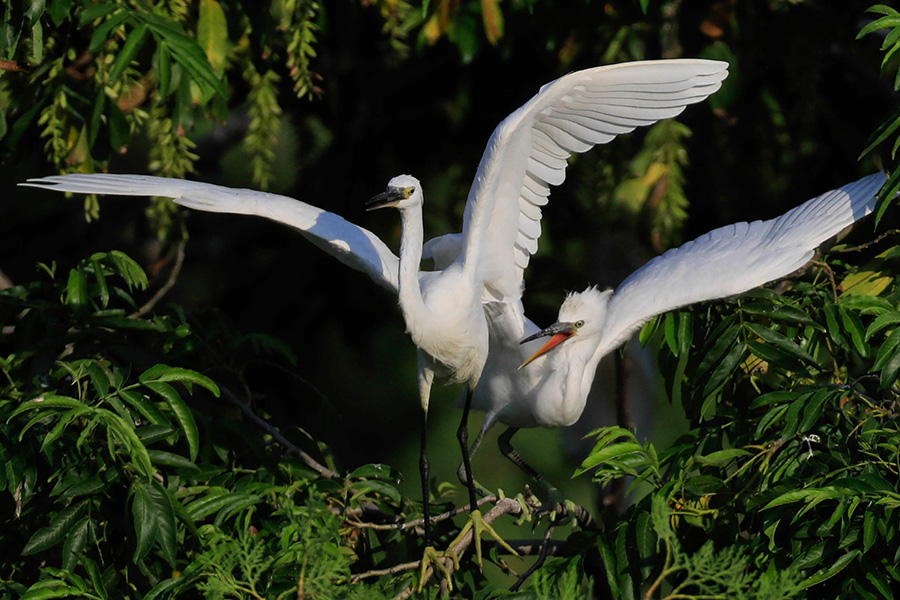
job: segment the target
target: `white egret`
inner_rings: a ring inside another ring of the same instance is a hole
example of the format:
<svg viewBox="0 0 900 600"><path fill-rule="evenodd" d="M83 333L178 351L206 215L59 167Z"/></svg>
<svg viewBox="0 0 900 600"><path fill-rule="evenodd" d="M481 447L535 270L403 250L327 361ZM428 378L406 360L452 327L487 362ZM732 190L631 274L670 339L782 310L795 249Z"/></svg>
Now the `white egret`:
<svg viewBox="0 0 900 600"><path fill-rule="evenodd" d="M718 89L727 74L727 62L693 59L680 59L624 63L574 72L542 87L532 99L501 122L490 137L468 196L462 233L443 236L424 245L421 213L423 195L420 183L408 175L392 179L386 191L370 201L369 209L393 205L401 211L403 225L399 260L376 235L324 210L282 196L186 181L128 175L69 175L30 180L28 185L70 192L171 197L180 205L201 210L262 216L295 227L313 243L397 294L409 333L419 349L418 389L423 410L422 455L421 465L428 541L428 485L425 426L431 385L436 375L467 385L467 399L478 384L490 349L488 315L506 313L495 306L511 303L520 313L523 273L540 237L541 207L547 203L550 187L564 181L567 157L639 127L680 114L687 105L700 102ZM459 436L465 463L468 458L464 409ZM467 473L473 522L479 525L471 475ZM436 271L420 271L422 256L435 258ZM483 303L495 307L482 313Z"/></svg>
<svg viewBox="0 0 900 600"><path fill-rule="evenodd" d="M737 223L719 228L656 257L627 277L617 289L600 291L594 287L568 295L559 310L558 322L541 330L525 317L520 304L510 302L490 304L491 350L471 406L486 412L482 427L470 451L470 459L487 431L499 421L509 427L498 439L503 453L533 478L543 482L543 478L513 451L510 440L519 428L542 427L554 428L571 425L581 416L600 360L628 340L641 326L656 315L694 303L736 295L792 273L813 257L816 247L871 212L886 177L881 171L820 195L772 220ZM551 338L541 347L539 340L545 336Z"/></svg>

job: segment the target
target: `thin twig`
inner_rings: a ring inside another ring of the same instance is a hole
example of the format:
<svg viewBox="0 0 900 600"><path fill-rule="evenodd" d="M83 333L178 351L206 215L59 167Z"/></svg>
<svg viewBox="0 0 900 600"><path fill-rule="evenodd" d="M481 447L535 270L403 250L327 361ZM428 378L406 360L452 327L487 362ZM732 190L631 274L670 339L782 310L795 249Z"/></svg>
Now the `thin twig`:
<svg viewBox="0 0 900 600"><path fill-rule="evenodd" d="M546 538L539 540L535 539L505 540L520 556L528 556L543 553L547 556L558 556L563 555L570 545L566 540L553 540ZM411 561L413 562L402 563L389 568L376 569L352 575L351 582L355 583L363 579L395 574L420 568L421 561ZM500 543L493 540L483 542L484 549L489 550L496 548L500 552L507 553ZM552 531L551 527L548 531Z"/></svg>
<svg viewBox="0 0 900 600"><path fill-rule="evenodd" d="M832 253L845 253L861 251L881 241L886 237L900 233L900 230L896 229L892 229L885 232L876 238L868 242L856 246L845 248L832 248L827 252Z"/></svg>
<svg viewBox="0 0 900 600"><path fill-rule="evenodd" d="M419 568L421 561L411 561L413 562L404 563L385 569L373 570L358 574L353 575L351 578L351 583L356 583L363 579L382 576L385 575L390 575Z"/></svg>
<svg viewBox="0 0 900 600"><path fill-rule="evenodd" d="M501 498L483 517L484 521L489 524L504 514L519 515L523 513L523 506L517 500L510 498ZM474 527L464 537L458 540L448 548L448 552L455 553L457 557L461 558L472 543ZM395 596L394 600L405 600L410 597L415 590L416 585L411 585ZM454 570L454 561L450 558L444 558L440 559L449 574ZM428 567L422 580L427 581L433 574L433 567Z"/></svg>
<svg viewBox="0 0 900 600"><path fill-rule="evenodd" d="M393 523L385 524L357 521L348 521L349 524L357 528L364 528L378 530L404 530L425 524L423 518L413 520L400 523ZM470 508L467 503L465 506L451 510L436 516L430 518L431 523L437 523L454 517L460 514L469 512ZM492 495L481 498L477 502L478 506L488 503L492 503L498 500L498 496ZM344 513L346 517L353 513L349 511Z"/></svg>
<svg viewBox="0 0 900 600"><path fill-rule="evenodd" d="M545 533L540 549L540 553L537 559L517 580L510 588L510 591L517 591L526 580L538 569L543 565L547 558L550 538L556 526L550 525Z"/></svg>
<svg viewBox="0 0 900 600"><path fill-rule="evenodd" d="M135 312L128 316L131 318L138 318L143 316L152 310L155 306L171 289L175 284L180 273L184 262L187 239L183 237L177 244L175 262L166 281L160 289L143 305Z"/></svg>
<svg viewBox="0 0 900 600"><path fill-rule="evenodd" d="M308 466L324 477L331 478L336 478L340 474L321 464L300 448L288 440L279 430L264 419L256 414L249 405L238 398L229 390L222 385L220 388L224 396L239 408L246 417L254 424L268 433L291 454L298 456Z"/></svg>
<svg viewBox="0 0 900 600"><path fill-rule="evenodd" d="M838 299L837 286L833 270L831 268L827 263L817 260L811 260L809 264L814 264L820 266L824 270L830 281L833 295L834 302L837 302Z"/></svg>

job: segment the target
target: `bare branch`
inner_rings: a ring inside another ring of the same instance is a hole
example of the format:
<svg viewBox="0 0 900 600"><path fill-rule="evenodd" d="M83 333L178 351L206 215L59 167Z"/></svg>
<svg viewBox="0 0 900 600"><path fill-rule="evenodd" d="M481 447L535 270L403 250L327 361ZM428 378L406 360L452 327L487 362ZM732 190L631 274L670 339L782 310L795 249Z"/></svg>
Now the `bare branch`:
<svg viewBox="0 0 900 600"><path fill-rule="evenodd" d="M331 478L339 477L338 473L322 465L300 448L291 442L275 427L254 412L248 403L243 402L238 398L226 387L220 386L221 391L226 398L238 407L247 418L255 425L268 433L291 454L298 456L308 466L324 477Z"/></svg>
<svg viewBox="0 0 900 600"><path fill-rule="evenodd" d="M404 530L425 524L424 523L424 518L420 518L411 521L398 523L376 523L360 521L348 521L349 524L358 528L365 528L379 530ZM435 523L440 522L464 513L469 512L470 508L467 503L465 506L451 510L436 516L431 517L430 522ZM494 495L481 498L476 502L479 507L486 503L495 503L499 499ZM347 516L352 515L354 511L348 511L344 513ZM379 516L384 515L378 511L375 513ZM371 511L367 510L365 511L371 513Z"/></svg>
<svg viewBox="0 0 900 600"><path fill-rule="evenodd" d="M176 252L175 263L164 285L142 306L135 312L128 316L131 318L138 318L143 316L152 310L155 306L171 289L175 284L182 268L185 256L185 247L187 242L187 238L182 238L176 246Z"/></svg>
<svg viewBox="0 0 900 600"><path fill-rule="evenodd" d="M887 237L900 233L900 230L896 229L892 229L885 232L876 238L868 242L856 246L844 248L833 248L828 251L830 253L841 253L858 252L878 243Z"/></svg>

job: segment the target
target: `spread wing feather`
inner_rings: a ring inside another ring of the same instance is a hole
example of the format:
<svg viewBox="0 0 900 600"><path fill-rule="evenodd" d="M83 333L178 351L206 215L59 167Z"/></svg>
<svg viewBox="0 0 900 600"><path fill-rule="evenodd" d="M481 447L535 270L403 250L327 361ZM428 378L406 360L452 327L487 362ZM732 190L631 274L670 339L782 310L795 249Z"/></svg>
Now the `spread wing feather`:
<svg viewBox="0 0 900 600"><path fill-rule="evenodd" d="M203 211L261 216L287 225L297 230L312 243L348 266L369 275L375 282L397 294L399 259L379 238L369 231L353 224L338 215L285 196L246 189L239 189L192 181L149 176L101 174L71 174L33 179L20 185L77 193L170 197L179 205Z"/></svg>
<svg viewBox="0 0 900 600"><path fill-rule="evenodd" d="M596 351L602 356L628 339L634 331L655 315L697 302L736 295L787 275L804 265L814 254L815 248L857 220L870 213L875 205L877 193L886 180L885 173L876 173L814 198L772 220L735 223L709 232L651 260L628 277L614 292L608 304L603 337Z"/></svg>
<svg viewBox="0 0 900 600"><path fill-rule="evenodd" d="M520 297L524 270L537 249L541 230L541 207L547 203L551 187L564 181L567 160L572 153L582 152L641 126L678 115L687 105L701 101L716 91L727 74L727 62L685 59L633 62L594 68L572 73L546 85L528 102L504 120L494 131L482 158L468 198L464 220L461 260L487 277L485 301L503 301Z"/></svg>

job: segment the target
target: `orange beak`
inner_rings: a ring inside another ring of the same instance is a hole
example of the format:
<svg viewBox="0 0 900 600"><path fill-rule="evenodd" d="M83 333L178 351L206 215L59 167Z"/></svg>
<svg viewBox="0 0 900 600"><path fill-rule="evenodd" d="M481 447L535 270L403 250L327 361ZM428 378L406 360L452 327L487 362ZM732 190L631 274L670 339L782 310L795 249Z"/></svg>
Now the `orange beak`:
<svg viewBox="0 0 900 600"><path fill-rule="evenodd" d="M549 340L520 366L517 368L520 370L539 357L547 353L561 344L576 334L577 329L573 323L559 322L544 329L522 340L521 344L546 336L551 336Z"/></svg>

